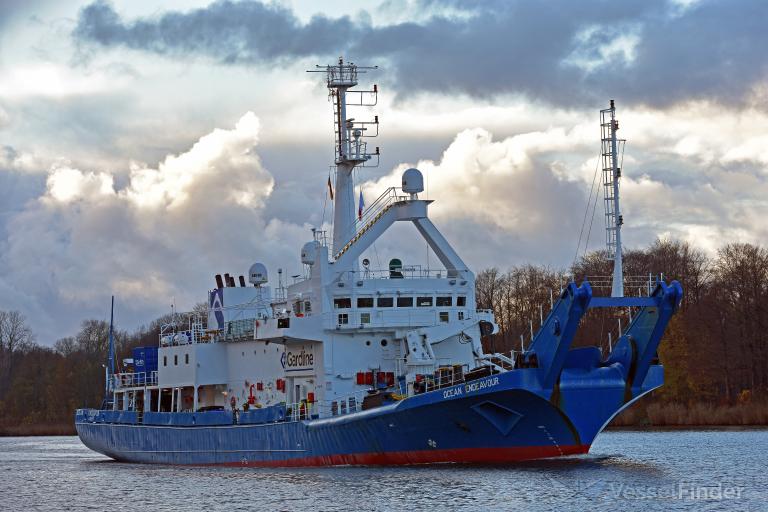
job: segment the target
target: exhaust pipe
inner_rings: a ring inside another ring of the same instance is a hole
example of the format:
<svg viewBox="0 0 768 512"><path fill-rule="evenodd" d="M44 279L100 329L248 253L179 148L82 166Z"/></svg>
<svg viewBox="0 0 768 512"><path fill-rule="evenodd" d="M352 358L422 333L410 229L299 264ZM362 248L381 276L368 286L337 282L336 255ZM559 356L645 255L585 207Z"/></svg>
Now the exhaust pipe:
<svg viewBox="0 0 768 512"><path fill-rule="evenodd" d="M215 277L217 288L223 288L224 286L221 274L216 274Z"/></svg>
<svg viewBox="0 0 768 512"><path fill-rule="evenodd" d="M245 279L243 275L240 275L239 278L240 287L246 287L246 284Z"/></svg>

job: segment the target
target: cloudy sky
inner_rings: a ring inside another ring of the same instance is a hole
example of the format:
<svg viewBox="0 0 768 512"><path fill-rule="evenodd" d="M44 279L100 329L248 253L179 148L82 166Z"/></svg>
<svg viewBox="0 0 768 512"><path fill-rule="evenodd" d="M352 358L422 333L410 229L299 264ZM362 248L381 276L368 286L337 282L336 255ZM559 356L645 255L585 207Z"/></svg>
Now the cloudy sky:
<svg viewBox="0 0 768 512"><path fill-rule="evenodd" d="M325 186L333 156L330 107L322 80L304 70L344 57L380 68L364 78L380 85L380 101L375 111L355 113L359 117L380 115L381 167L363 170L355 177L370 204L384 187L398 184L401 171L414 164L425 172L433 219L474 269L531 262L564 267L574 258L599 150L599 109L616 99L622 137L627 139L622 188L626 244L638 248L661 236L688 240L710 253L727 241L765 242L768 229L768 57L768 3L760 0L523 1L391 0L333 1L87 0L3 0L0 4L0 308L23 311L43 345L74 332L83 317L106 318L110 294L117 295L120 327L132 328L168 310L172 300L182 309L203 300L216 272L245 274L250 263L263 260L275 278L278 266L288 275L301 273L298 252L313 226L324 226L332 216ZM436 260L407 226L399 226L380 240L370 255L376 267L394 257L435 266ZM587 247L599 249L604 235L599 208Z"/></svg>

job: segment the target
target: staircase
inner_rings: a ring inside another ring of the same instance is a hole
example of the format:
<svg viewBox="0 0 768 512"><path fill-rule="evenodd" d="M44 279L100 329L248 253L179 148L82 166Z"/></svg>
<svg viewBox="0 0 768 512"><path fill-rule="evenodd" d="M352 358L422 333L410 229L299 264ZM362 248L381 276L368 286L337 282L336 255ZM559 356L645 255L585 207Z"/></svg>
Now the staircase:
<svg viewBox="0 0 768 512"><path fill-rule="evenodd" d="M338 259L346 252L390 209L395 205L410 199L409 195L398 194L399 189L395 187L390 187L373 203L363 213L362 217L357 221L355 225L357 229L342 247L342 248L334 253L334 259Z"/></svg>

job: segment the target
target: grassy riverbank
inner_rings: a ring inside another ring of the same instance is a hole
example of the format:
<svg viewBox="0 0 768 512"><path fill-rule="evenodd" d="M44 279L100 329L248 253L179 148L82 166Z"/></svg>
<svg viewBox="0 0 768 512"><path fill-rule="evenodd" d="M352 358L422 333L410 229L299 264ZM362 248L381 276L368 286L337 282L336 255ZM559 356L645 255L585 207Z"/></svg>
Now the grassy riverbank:
<svg viewBox="0 0 768 512"><path fill-rule="evenodd" d="M74 424L24 424L20 425L4 425L0 426L0 437L19 436L67 436L76 435Z"/></svg>
<svg viewBox="0 0 768 512"><path fill-rule="evenodd" d="M749 426L768 426L768 403L752 403L729 405L721 405L702 403L697 403L690 405L675 403L667 403L651 402L647 404L637 404L622 413L611 422L610 427L686 427L695 428L699 427L732 426L738 427Z"/></svg>

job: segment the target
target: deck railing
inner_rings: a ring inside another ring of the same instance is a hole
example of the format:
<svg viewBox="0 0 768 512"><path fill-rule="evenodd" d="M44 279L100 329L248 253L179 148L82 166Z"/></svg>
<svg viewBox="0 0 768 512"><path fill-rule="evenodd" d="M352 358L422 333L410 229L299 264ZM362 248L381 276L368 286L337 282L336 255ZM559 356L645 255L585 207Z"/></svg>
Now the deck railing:
<svg viewBox="0 0 768 512"><path fill-rule="evenodd" d="M138 387L156 386L158 383L158 371L153 371L151 372L136 372L128 373L128 372L113 374L115 389Z"/></svg>

